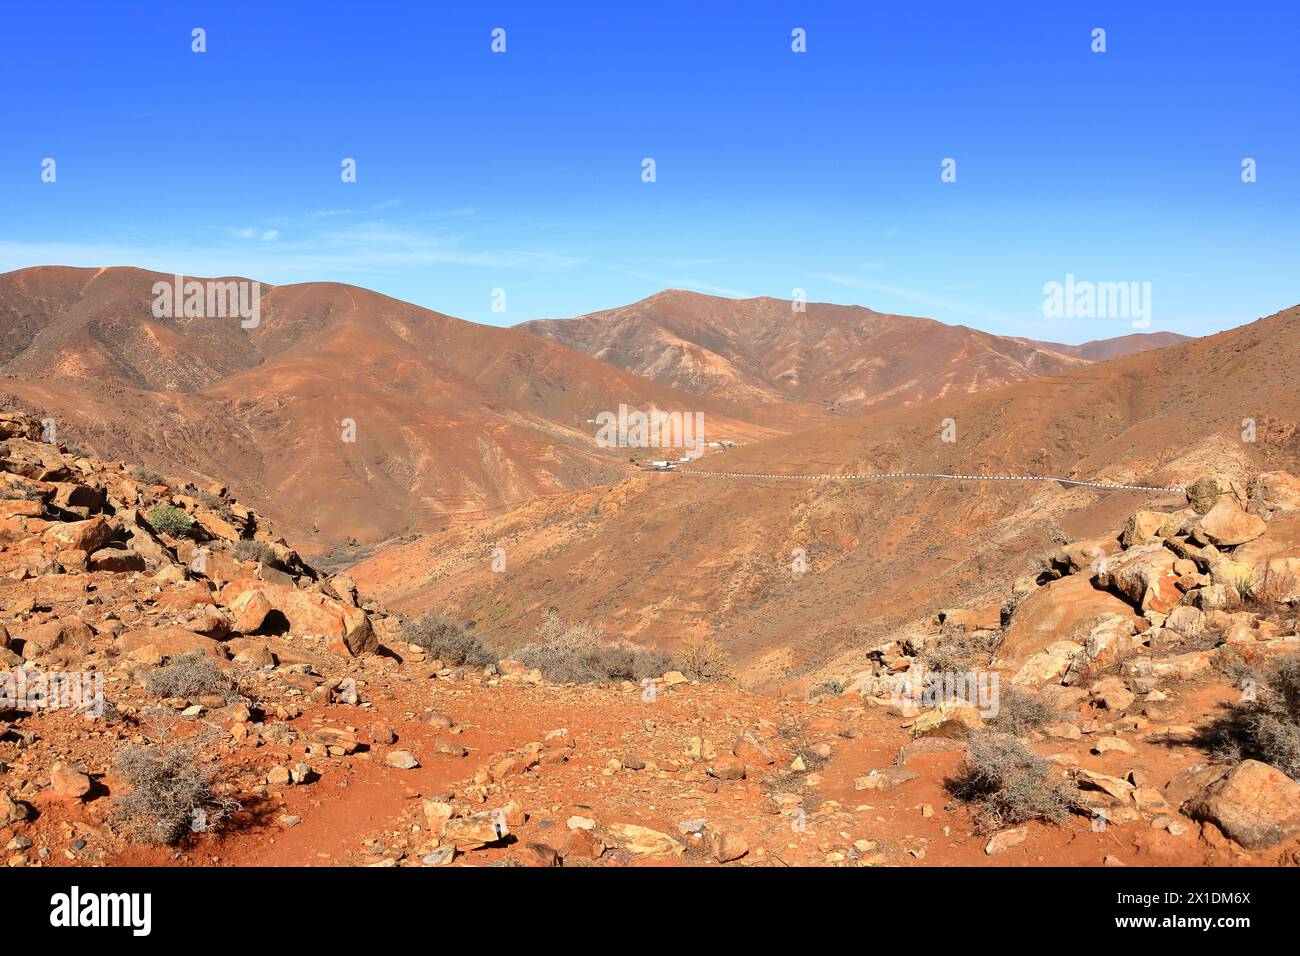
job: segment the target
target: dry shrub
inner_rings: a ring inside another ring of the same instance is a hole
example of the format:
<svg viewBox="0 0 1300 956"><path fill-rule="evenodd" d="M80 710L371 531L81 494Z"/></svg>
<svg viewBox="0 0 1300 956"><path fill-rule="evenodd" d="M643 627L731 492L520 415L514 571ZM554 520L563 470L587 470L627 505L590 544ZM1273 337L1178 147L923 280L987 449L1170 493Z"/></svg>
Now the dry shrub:
<svg viewBox="0 0 1300 956"><path fill-rule="evenodd" d="M134 466L128 471L132 478L152 486L165 485L166 481L165 477L158 472L141 466Z"/></svg>
<svg viewBox="0 0 1300 956"><path fill-rule="evenodd" d="M808 695L810 700L827 696L831 696L838 697L844 694L847 686L842 680L835 679L821 682L815 686L810 690Z"/></svg>
<svg viewBox="0 0 1300 956"><path fill-rule="evenodd" d="M499 659L497 655L487 648L479 637L471 632L461 623L437 610L431 610L416 622L406 622L401 633L404 641L422 647L427 654L449 666L480 668L495 664Z"/></svg>
<svg viewBox="0 0 1300 956"><path fill-rule="evenodd" d="M688 642L678 656L678 665L682 673L690 679L702 682L719 683L729 683L735 680L735 664L730 652L718 641L712 637L703 637Z"/></svg>
<svg viewBox="0 0 1300 956"><path fill-rule="evenodd" d="M520 648L514 657L530 668L538 668L547 680L562 683L590 683L627 680L636 681L661 675L675 667L673 657L661 651L640 649L617 644L609 645L601 644L601 632L586 622L567 622L552 609L539 627L534 641Z"/></svg>
<svg viewBox="0 0 1300 956"><path fill-rule="evenodd" d="M1257 564L1247 587L1247 595L1249 602L1264 610L1281 610L1285 608L1290 598L1297 594L1297 582L1295 574L1288 569L1275 570L1272 562L1262 561Z"/></svg>
<svg viewBox="0 0 1300 956"><path fill-rule="evenodd" d="M193 699L205 696L218 696L228 702L238 697L238 683L217 664L214 658L200 651L193 651L178 656L165 665L150 672L145 676L145 688L149 693L162 697Z"/></svg>
<svg viewBox="0 0 1300 956"><path fill-rule="evenodd" d="M945 787L960 801L974 805L977 810L975 822L977 832L989 833L1032 820L1060 822L1066 818L1075 801L1075 787L1055 778L1054 764L1035 754L1016 737L994 731L977 731L968 738L968 754L953 777L945 781Z"/></svg>
<svg viewBox="0 0 1300 956"><path fill-rule="evenodd" d="M1300 654L1293 654L1279 660L1277 667L1257 678L1260 672L1243 666L1239 669L1242 683L1253 690L1253 700L1243 700L1231 706L1206 729L1199 742L1210 749L1219 759L1235 762L1242 759L1255 759L1271 765L1300 782Z"/></svg>
<svg viewBox="0 0 1300 956"><path fill-rule="evenodd" d="M117 754L115 765L117 773L129 788L129 793L114 798L111 813L113 824L138 842L165 845L174 844L201 819L203 829L212 830L241 806L236 801L216 795L212 788L213 772L198 767L193 745L183 744L145 746L130 744Z"/></svg>
<svg viewBox="0 0 1300 956"><path fill-rule="evenodd" d="M274 548L268 542L246 539L242 539L233 545L233 555L237 560L261 563L268 565L276 564Z"/></svg>
<svg viewBox="0 0 1300 956"><path fill-rule="evenodd" d="M967 632L963 625L945 624L936 643L922 651L921 658L927 671L950 672L968 671L987 664L1001 636L998 631L983 631Z"/></svg>
<svg viewBox="0 0 1300 956"><path fill-rule="evenodd" d="M1048 703L1039 696L1013 685L999 686L997 715L989 719L997 730L1015 737L1022 737L1034 730L1057 719L1058 714Z"/></svg>

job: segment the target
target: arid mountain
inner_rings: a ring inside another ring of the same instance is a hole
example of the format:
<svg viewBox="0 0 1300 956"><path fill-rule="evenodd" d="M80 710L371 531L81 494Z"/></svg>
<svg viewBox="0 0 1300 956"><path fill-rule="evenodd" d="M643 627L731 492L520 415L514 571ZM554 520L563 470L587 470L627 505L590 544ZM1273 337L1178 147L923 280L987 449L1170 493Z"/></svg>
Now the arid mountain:
<svg viewBox="0 0 1300 956"><path fill-rule="evenodd" d="M1077 345L1027 340L1022 341L1062 354L1095 362L1103 361L1122 356L1190 341L1190 337L1166 331L1150 333L1138 333L1106 339L1094 340Z"/></svg>
<svg viewBox="0 0 1300 956"><path fill-rule="evenodd" d="M590 418L620 406L705 412L710 435L748 441L775 433L800 415L767 414L764 421L743 420L709 397L682 394L521 331L476 325L351 286L325 282L262 288L259 323L245 330L237 318L155 318L153 285L172 277L130 268L86 269L43 267L0 275L0 390L11 403L54 418L62 438L172 474L222 474L241 497L282 523L309 552L352 538L371 543L411 529L436 527L446 514L516 505L531 497L583 488L621 476L627 455L597 447ZM355 423L355 442L343 441L349 422Z"/></svg>
<svg viewBox="0 0 1300 956"><path fill-rule="evenodd" d="M947 606L1002 601L1018 569L1065 540L1101 534L1139 507L1172 508L1184 501L1181 493L1106 491L1041 482L905 478L865 482L742 478L706 473L863 474L886 472L1051 476L1178 487L1206 472L1234 474L1300 465L1300 398L1287 382L1300 359L1300 309L1293 308L1234 331L998 389L897 408L706 457L693 471L631 477L606 488L531 502L514 514L452 526L447 532L401 546L356 568L357 581L406 612L437 603L474 618L484 633L522 639L550 605L619 634L672 647L693 636L715 634L736 652L750 679L760 684L810 672L841 655L861 657L878 640ZM489 554L493 547L506 549L507 571L492 573ZM941 422L955 421L956 442L942 441Z"/></svg>
<svg viewBox="0 0 1300 956"><path fill-rule="evenodd" d="M1146 336L1130 336L1078 346L1060 346L999 336L923 318L878 313L861 307L809 302L804 312L796 312L790 301L768 298L737 300L670 289L628 306L571 319L530 321L518 326L613 365L687 391L750 402L807 404L849 413L875 410L1004 385L1073 368L1086 362L1151 347ZM1183 339L1160 337L1159 345Z"/></svg>

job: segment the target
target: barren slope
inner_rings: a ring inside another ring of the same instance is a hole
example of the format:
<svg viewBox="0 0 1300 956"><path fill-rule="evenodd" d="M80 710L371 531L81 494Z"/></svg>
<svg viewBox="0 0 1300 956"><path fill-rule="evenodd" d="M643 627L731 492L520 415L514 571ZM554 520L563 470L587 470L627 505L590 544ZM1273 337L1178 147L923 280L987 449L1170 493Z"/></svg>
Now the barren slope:
<svg viewBox="0 0 1300 956"><path fill-rule="evenodd" d="M851 412L878 409L1002 385L1063 371L1092 360L1152 346L1143 335L1079 346L1061 346L999 336L918 317L882 314L857 306L809 303L804 312L795 312L790 301L767 298L737 300L670 289L633 304L572 319L531 321L519 326L613 365L689 391L765 403L798 403Z"/></svg>
<svg viewBox="0 0 1300 956"><path fill-rule="evenodd" d="M55 418L61 437L171 473L223 473L243 497L282 522L311 551L350 537L372 542L405 530L435 526L447 513L515 505L531 496L586 487L621 475L626 457L597 447L588 418L619 406L704 411L710 435L746 440L774 433L773 424L750 424L710 399L681 394L520 331L476 325L353 287L328 282L263 288L261 324L245 331L236 319L154 318L152 284L171 277L128 268L93 270L47 267L0 275L0 390L10 402ZM347 419L355 422L355 443L341 441Z"/></svg>
<svg viewBox="0 0 1300 956"><path fill-rule="evenodd" d="M673 647L689 636L715 633L735 650L753 681L777 680L845 653L858 655L877 638L946 606L1002 599L1014 571L1062 539L1093 535L1113 527L1138 505L1173 505L1182 495L1102 491L1040 483L903 479L865 483L745 479L679 473L636 476L607 487L530 503L514 514L464 524L373 558L356 570L358 582L406 612L439 602L458 608L488 634L519 642L549 605L622 634ZM926 471L968 474L1051 475L1177 487L1208 470L1243 472L1250 466L1294 469L1300 460L1300 399L1288 382L1300 355L1300 311L1292 309L1231 332L1000 389L896 409L707 457L696 470L796 474ZM509 555L506 573L490 572L490 550L498 546ZM1242 419L1256 419L1257 443L1242 442ZM957 442L940 441L941 421L955 419ZM807 553L807 572L791 571L797 547Z"/></svg>

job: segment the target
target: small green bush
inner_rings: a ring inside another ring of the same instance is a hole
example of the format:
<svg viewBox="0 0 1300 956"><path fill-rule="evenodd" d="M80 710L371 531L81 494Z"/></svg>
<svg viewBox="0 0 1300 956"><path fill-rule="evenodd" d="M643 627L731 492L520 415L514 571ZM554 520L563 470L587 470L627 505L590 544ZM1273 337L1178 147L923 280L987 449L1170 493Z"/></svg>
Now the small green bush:
<svg viewBox="0 0 1300 956"><path fill-rule="evenodd" d="M189 533L193 525L193 519L188 513L169 504L157 504L146 513L146 521L155 531L175 537L182 537Z"/></svg>

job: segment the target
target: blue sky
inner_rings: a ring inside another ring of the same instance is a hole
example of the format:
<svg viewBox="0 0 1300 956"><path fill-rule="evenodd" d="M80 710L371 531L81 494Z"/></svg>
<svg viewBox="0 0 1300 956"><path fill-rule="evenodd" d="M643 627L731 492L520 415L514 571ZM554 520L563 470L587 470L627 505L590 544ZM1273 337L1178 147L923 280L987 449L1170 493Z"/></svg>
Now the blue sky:
<svg viewBox="0 0 1300 956"><path fill-rule="evenodd" d="M1066 279L1151 283L1151 327L1197 334L1230 327L1300 302L1300 94L1294 48L1300 16L1295 3L629 3L169 2L10 4L0 39L0 271L37 264L128 265L199 275L239 274L269 282L344 280L475 321L504 324L615 307L672 286L732 296L768 295L857 304L1036 338L1075 342L1133 331L1126 318L1043 318L1043 284ZM357 159L357 183L340 181L342 158ZM207 30L207 53L191 53L192 28ZM1242 158L1257 160L1258 182L1241 182ZM57 182L40 182L43 158L57 160ZM807 30L807 53L791 52L793 28ZM957 160L957 182L940 182L940 163ZM506 29L506 53L489 50L494 27ZM1090 52L1094 27L1106 29L1106 53ZM506 289L506 313L491 311L493 289ZM657 181L642 182L642 158L655 159Z"/></svg>

